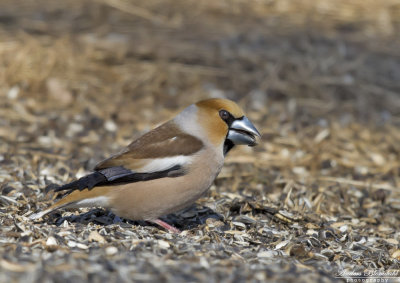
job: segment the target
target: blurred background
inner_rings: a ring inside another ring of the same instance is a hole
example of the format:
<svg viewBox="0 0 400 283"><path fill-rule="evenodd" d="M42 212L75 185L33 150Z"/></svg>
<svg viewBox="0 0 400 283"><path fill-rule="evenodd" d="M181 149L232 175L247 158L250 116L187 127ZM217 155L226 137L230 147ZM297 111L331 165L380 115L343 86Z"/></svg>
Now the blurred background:
<svg viewBox="0 0 400 283"><path fill-rule="evenodd" d="M120 125L133 119L160 120L159 110L173 110L202 98L213 97L226 97L237 100L251 109L262 110L271 115L284 115L283 111L274 111L274 102L284 102L302 112L301 119L320 118L326 114L340 113L340 119L348 122L353 120L383 122L391 119L399 123L400 60L399 56L400 2L396 0L368 1L288 0L222 1L154 1L101 0L95 1L13 1L1 0L0 16L0 83L2 100L23 102L29 114L48 115L78 111L100 119L110 119Z"/></svg>
<svg viewBox="0 0 400 283"><path fill-rule="evenodd" d="M392 127L400 125L400 0L367 1L289 0L170 1L166 0L134 1L122 0L12 1L2 0L0 12L0 137L6 143L4 152L18 151L15 142L27 150L34 147L56 154L63 154L77 161L76 165L89 160L85 168L89 169L100 159L126 145L134 137L167 119L184 107L198 100L213 97L226 97L239 102L264 135L263 140L273 142L262 149L283 156L273 158L269 154L262 159L268 164L281 158L279 166L298 166L291 156L303 145L307 153L315 150L314 143L310 144L308 139L324 140L349 130L347 139L358 138L359 124L374 132L379 128L392 141L400 137ZM329 158L321 158L319 150L313 153L314 169L322 168ZM351 151L356 151L361 159L370 162L371 158L356 146ZM88 149L76 146L79 144L87 145ZM386 160L375 156L372 160Z"/></svg>
<svg viewBox="0 0 400 283"><path fill-rule="evenodd" d="M154 1L101 0L33 1L12 1L2 0L0 12L0 138L10 141L29 141L47 138L53 148L59 146L52 138L66 140L86 135L86 142L95 144L99 142L97 135L115 140L115 134L122 144L136 132L150 129L153 125L171 117L172 113L200 99L211 97L226 97L238 101L248 112L265 134L278 132L290 119L289 129L300 129L311 125L328 126L332 121L344 125L356 122L380 125L388 122L400 125L400 36L400 0L366 1L291 0L225 1Z"/></svg>
<svg viewBox="0 0 400 283"><path fill-rule="evenodd" d="M336 250L324 258L314 258L316 265L334 264L331 259L360 267L370 262L388 269L400 255L398 236L400 200L400 0L204 0L0 0L0 188L7 199L2 199L2 210L9 224L2 223L2 229L15 230L12 215L26 215L43 207L44 188L54 183L61 184L83 175L102 159L118 151L139 135L171 117L185 106L209 97L226 97L238 102L263 135L261 144L254 148L238 148L229 154L224 168L208 196L201 203L207 203L230 222L232 213L247 213L265 220L243 224L247 228L279 225L268 216L269 206L277 207L305 217L314 230L321 222L330 227L332 220L352 225L351 218L361 219L361 224L353 229L341 244L344 250ZM352 250L352 239L371 236L379 238L368 252L358 256L358 250ZM270 239L260 232L263 246L276 250L276 238ZM39 240L53 233L45 221L40 228L48 231L32 238ZM239 260L238 270L248 270L248 276L256 276ZM251 232L251 248L260 235ZM293 229L282 224L275 232ZM305 256L287 251L290 256L299 259ZM25 205L16 207L10 199ZM253 206L245 205L248 199L254 201ZM12 248L3 254L15 255ZM292 231L279 239L289 239ZM309 237L304 230L297 235ZM261 262L261 273L267 268ZM259 252L257 243L253 257ZM206 254L207 260L215 256ZM150 259L144 266L153 264Z"/></svg>

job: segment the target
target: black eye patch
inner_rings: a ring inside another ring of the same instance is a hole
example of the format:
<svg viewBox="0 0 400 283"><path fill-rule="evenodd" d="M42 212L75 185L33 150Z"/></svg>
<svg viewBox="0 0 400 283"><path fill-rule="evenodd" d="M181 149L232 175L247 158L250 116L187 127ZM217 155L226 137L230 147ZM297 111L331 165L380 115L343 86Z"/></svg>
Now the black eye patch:
<svg viewBox="0 0 400 283"><path fill-rule="evenodd" d="M221 110L220 109L219 114L222 120L226 122L228 126L229 127L230 127L232 123L233 123L235 119L232 114L225 110Z"/></svg>

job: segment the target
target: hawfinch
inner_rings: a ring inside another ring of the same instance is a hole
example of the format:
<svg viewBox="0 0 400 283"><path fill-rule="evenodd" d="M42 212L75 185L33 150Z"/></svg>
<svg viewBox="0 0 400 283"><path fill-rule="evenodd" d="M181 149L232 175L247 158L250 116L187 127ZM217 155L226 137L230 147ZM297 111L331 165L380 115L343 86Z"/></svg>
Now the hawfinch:
<svg viewBox="0 0 400 283"><path fill-rule="evenodd" d="M207 191L222 168L225 155L236 145L256 146L260 134L235 102L225 99L208 99L189 106L171 120L145 134L126 147L122 152L102 161L94 168L94 172L75 181L55 189L56 192L65 192L65 196L47 209L38 213L31 215L30 219L37 219L57 209L64 208L93 207L101 206L109 209L117 215L132 220L144 220L155 223L173 232L179 232L179 230L160 220L160 216L178 211L192 204Z"/></svg>

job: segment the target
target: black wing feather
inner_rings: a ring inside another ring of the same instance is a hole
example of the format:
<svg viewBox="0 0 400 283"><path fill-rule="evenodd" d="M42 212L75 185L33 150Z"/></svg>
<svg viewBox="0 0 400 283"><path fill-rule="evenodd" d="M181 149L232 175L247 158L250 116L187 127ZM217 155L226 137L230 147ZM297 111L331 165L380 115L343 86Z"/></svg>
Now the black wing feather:
<svg viewBox="0 0 400 283"><path fill-rule="evenodd" d="M63 191L68 190L80 190L80 191L86 188L91 189L98 184L107 181L107 177L99 172L94 172L77 180L59 187L55 189L55 192Z"/></svg>
<svg viewBox="0 0 400 283"><path fill-rule="evenodd" d="M132 171L121 166L115 166L117 167L113 167L97 170L97 171L104 175L109 182L114 181L118 179L120 179L131 175L136 173Z"/></svg>
<svg viewBox="0 0 400 283"><path fill-rule="evenodd" d="M121 166L108 168L99 170L92 173L68 184L66 184L55 189L55 192L69 190L70 192L76 190L92 189L93 187L100 186L120 185L121 184L150 180L167 177L176 177L184 175L185 173L181 165L176 165L168 169L161 171L149 173L137 173L125 168Z"/></svg>

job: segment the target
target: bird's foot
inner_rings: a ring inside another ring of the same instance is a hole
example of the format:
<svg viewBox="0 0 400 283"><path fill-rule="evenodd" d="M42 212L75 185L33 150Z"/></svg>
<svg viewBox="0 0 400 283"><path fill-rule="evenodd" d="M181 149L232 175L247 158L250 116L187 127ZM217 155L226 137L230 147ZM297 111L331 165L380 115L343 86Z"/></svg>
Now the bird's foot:
<svg viewBox="0 0 400 283"><path fill-rule="evenodd" d="M150 220L148 221L156 224L160 226L173 233L177 233L178 234L182 232L178 229L159 219L155 219L157 220Z"/></svg>
<svg viewBox="0 0 400 283"><path fill-rule="evenodd" d="M121 223L122 221L122 220L119 216L115 216L113 220L113 224Z"/></svg>

